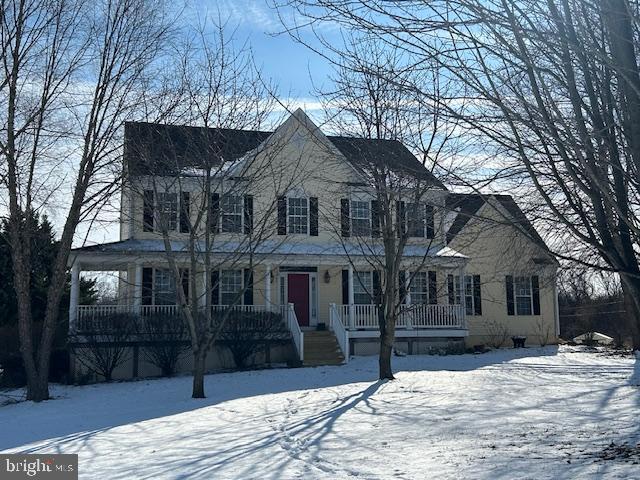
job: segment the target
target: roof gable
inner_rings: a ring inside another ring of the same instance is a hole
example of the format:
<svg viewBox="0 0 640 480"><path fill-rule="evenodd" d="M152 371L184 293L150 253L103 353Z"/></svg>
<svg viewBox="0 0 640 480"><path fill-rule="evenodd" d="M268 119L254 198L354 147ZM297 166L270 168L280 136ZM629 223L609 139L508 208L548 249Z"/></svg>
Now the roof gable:
<svg viewBox="0 0 640 480"><path fill-rule="evenodd" d="M447 243L449 243L456 237L473 218L482 218L480 211L484 205L488 203L490 199L495 199L501 207L503 207L511 218L515 226L523 231L523 233L537 245L549 253L549 248L524 213L511 196L507 195L456 194L448 194L446 202L446 207L448 211L456 212L456 216L451 226L447 232Z"/></svg>

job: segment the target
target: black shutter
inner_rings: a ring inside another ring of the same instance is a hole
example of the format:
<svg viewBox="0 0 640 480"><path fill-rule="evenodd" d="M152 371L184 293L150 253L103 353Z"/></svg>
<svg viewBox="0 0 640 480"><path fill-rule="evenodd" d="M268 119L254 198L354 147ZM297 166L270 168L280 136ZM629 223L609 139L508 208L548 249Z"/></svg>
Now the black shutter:
<svg viewBox="0 0 640 480"><path fill-rule="evenodd" d="M152 232L154 229L154 194L153 190L145 190L143 197L143 231L148 232Z"/></svg>
<svg viewBox="0 0 640 480"><path fill-rule="evenodd" d="M218 193L212 193L210 202L211 214L211 230L214 234L219 232L220 203L220 197Z"/></svg>
<svg viewBox="0 0 640 480"><path fill-rule="evenodd" d="M472 279L473 285L474 310L474 315L482 315L482 311L481 288L481 282L480 275L473 275Z"/></svg>
<svg viewBox="0 0 640 480"><path fill-rule="evenodd" d="M406 235L406 210L404 201L396 201L396 213L397 231L397 235L399 238Z"/></svg>
<svg viewBox="0 0 640 480"><path fill-rule="evenodd" d="M190 229L190 192L181 192L180 205L180 212L179 231L182 233L189 233Z"/></svg>
<svg viewBox="0 0 640 480"><path fill-rule="evenodd" d="M372 303L376 305L380 305L382 297L381 280L379 271L372 271L373 294L373 301Z"/></svg>
<svg viewBox="0 0 640 480"><path fill-rule="evenodd" d="M514 281L513 276L507 275L505 278L506 292L507 314L511 316L515 315L514 300Z"/></svg>
<svg viewBox="0 0 640 480"><path fill-rule="evenodd" d="M372 237L376 238L380 236L381 232L380 219L380 204L378 200L371 200L371 215L372 233Z"/></svg>
<svg viewBox="0 0 640 480"><path fill-rule="evenodd" d="M250 234L253 229L253 195L244 195L244 234Z"/></svg>
<svg viewBox="0 0 640 480"><path fill-rule="evenodd" d="M450 274L447 277L448 297L448 301L449 305L454 305L455 303L455 292L454 275Z"/></svg>
<svg viewBox="0 0 640 480"><path fill-rule="evenodd" d="M341 225L341 231L342 237L350 237L350 204L349 199L341 199L340 215Z"/></svg>
<svg viewBox="0 0 640 480"><path fill-rule="evenodd" d="M220 275L218 270L211 271L211 305L219 305L219 279Z"/></svg>
<svg viewBox="0 0 640 480"><path fill-rule="evenodd" d="M153 268L149 267L144 267L142 270L142 305L153 305Z"/></svg>
<svg viewBox="0 0 640 480"><path fill-rule="evenodd" d="M277 200L277 235L286 235L287 231L287 202L285 196L280 196Z"/></svg>
<svg viewBox="0 0 640 480"><path fill-rule="evenodd" d="M310 236L318 236L318 219L319 221L318 214L318 197L310 197L309 200L310 229Z"/></svg>
<svg viewBox="0 0 640 480"><path fill-rule="evenodd" d="M189 269L184 268L186 269L180 269L180 273L181 283L185 298L187 303L189 302Z"/></svg>
<svg viewBox="0 0 640 480"><path fill-rule="evenodd" d="M533 315L540 315L540 297L539 276L535 275L531 277L532 288L533 300Z"/></svg>
<svg viewBox="0 0 640 480"><path fill-rule="evenodd" d="M349 279L348 281L349 274L348 270L342 270L342 304L346 306L349 302Z"/></svg>
<svg viewBox="0 0 640 480"><path fill-rule="evenodd" d="M407 293L406 284L406 272L404 271L399 271L398 277L400 303L403 304L406 302Z"/></svg>
<svg viewBox="0 0 640 480"><path fill-rule="evenodd" d="M244 295L244 305L253 305L253 273L251 269L244 269L244 288L245 286Z"/></svg>
<svg viewBox="0 0 640 480"><path fill-rule="evenodd" d="M426 239L434 239L435 229L434 209L432 205L425 205L425 213L426 235Z"/></svg>
<svg viewBox="0 0 640 480"><path fill-rule="evenodd" d="M428 284L429 304L438 304L437 291L437 275L436 271L428 271Z"/></svg>

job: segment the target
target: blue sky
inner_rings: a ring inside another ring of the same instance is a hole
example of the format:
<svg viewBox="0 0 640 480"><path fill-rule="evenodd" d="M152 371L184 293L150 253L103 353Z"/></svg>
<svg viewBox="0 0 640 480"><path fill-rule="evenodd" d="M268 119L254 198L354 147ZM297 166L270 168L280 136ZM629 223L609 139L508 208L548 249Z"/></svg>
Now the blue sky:
<svg viewBox="0 0 640 480"><path fill-rule="evenodd" d="M202 18L208 13L216 18L219 10L222 20L228 20L230 27L237 28L236 36L238 42L248 41L253 51L257 64L262 67L264 74L275 82L282 95L290 96L305 101L313 101L313 84L320 86L327 84L330 69L326 61L304 46L296 42L287 34L275 35L283 29L276 11L270 7L271 2L267 0L192 0L190 8L192 15ZM339 40L339 30L322 32ZM317 43L311 33L306 40ZM292 10L282 12L288 16L294 15Z"/></svg>

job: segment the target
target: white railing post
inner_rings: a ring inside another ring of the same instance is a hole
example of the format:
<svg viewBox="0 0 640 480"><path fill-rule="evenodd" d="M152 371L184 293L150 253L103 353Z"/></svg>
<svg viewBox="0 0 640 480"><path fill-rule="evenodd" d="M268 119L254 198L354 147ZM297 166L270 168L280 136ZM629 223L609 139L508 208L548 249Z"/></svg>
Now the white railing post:
<svg viewBox="0 0 640 480"><path fill-rule="evenodd" d="M350 354L349 347L349 331L345 327L342 321L341 317L335 304L330 304L330 317L332 320L333 329L337 340L345 358L345 363L348 363Z"/></svg>
<svg viewBox="0 0 640 480"><path fill-rule="evenodd" d="M355 324L355 318L354 320L355 315L354 300L354 270L352 265L350 264L348 268L348 293L349 315L349 325L352 330Z"/></svg>

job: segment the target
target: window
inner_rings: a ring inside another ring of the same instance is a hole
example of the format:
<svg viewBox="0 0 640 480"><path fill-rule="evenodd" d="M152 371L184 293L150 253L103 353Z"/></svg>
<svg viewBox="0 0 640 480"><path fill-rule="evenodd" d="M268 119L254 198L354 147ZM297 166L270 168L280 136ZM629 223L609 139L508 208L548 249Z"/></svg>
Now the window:
<svg viewBox="0 0 640 480"><path fill-rule="evenodd" d="M475 303L480 300L477 299L473 292L473 275L464 275L464 303L465 313L468 315L472 315L476 312ZM453 283L455 292L454 300L453 304L460 305L463 303L460 295L460 275L456 275L453 279Z"/></svg>
<svg viewBox="0 0 640 480"><path fill-rule="evenodd" d="M243 204L243 197L238 195L223 195L221 199L221 231L227 233L242 233Z"/></svg>
<svg viewBox="0 0 640 480"><path fill-rule="evenodd" d="M407 230L408 237L430 238L434 238L434 221L433 206L422 203L409 203L406 208Z"/></svg>
<svg viewBox="0 0 640 480"><path fill-rule="evenodd" d="M354 304L368 305L372 303L373 285L373 277L372 272L354 272L354 280L353 284L354 294Z"/></svg>
<svg viewBox="0 0 640 480"><path fill-rule="evenodd" d="M309 213L308 206L308 200L305 198L288 198L288 218L289 234L307 234L308 232Z"/></svg>
<svg viewBox="0 0 640 480"><path fill-rule="evenodd" d="M166 228L167 231L173 231L177 229L178 207L177 193L170 193L164 192L162 193L158 193L157 200L157 211L158 215L157 220L159 223L159 230Z"/></svg>
<svg viewBox="0 0 640 480"><path fill-rule="evenodd" d="M167 269L155 269L154 282L153 290L155 295L154 305L175 305L176 303L177 296L175 279L171 271Z"/></svg>
<svg viewBox="0 0 640 480"><path fill-rule="evenodd" d="M371 236L371 218L370 201L351 201L351 208L352 234L355 236Z"/></svg>
<svg viewBox="0 0 640 480"><path fill-rule="evenodd" d="M243 270L222 270L220 278L220 305L230 305L242 303L242 299L239 295L243 287Z"/></svg>
<svg viewBox="0 0 640 480"><path fill-rule="evenodd" d="M525 276L517 276L515 279L515 302L517 315L532 315L533 311L532 304L533 294L532 296L531 277Z"/></svg>
<svg viewBox="0 0 640 480"><path fill-rule="evenodd" d="M411 300L412 304L428 304L428 276L426 271L422 271L420 272L415 272L412 277L409 290L410 290Z"/></svg>
<svg viewBox="0 0 640 480"><path fill-rule="evenodd" d="M410 237L425 237L425 230L424 226L425 222L425 208L424 204L418 203L409 203L406 210L408 235Z"/></svg>

